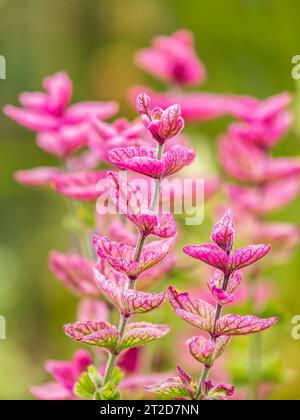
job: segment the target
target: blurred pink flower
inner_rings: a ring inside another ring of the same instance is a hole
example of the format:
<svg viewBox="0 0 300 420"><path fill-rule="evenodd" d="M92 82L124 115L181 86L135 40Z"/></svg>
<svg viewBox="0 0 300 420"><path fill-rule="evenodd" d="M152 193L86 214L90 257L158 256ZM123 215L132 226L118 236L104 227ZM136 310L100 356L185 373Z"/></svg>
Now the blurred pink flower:
<svg viewBox="0 0 300 420"><path fill-rule="evenodd" d="M283 137L292 125L293 119L292 115L287 109L291 102L292 96L286 92L261 101L251 97L236 97L228 98L228 110L230 114L244 121L244 123L234 123L228 128L231 135L253 143L264 149L271 148L277 143L279 139Z"/></svg>
<svg viewBox="0 0 300 420"><path fill-rule="evenodd" d="M185 124L184 120L181 115L181 109L179 104L172 105L165 110L159 107L150 108L151 99L144 93L138 95L136 102L137 109L146 128L150 132L152 136L158 143L162 144L178 135L183 129Z"/></svg>
<svg viewBox="0 0 300 420"><path fill-rule="evenodd" d="M69 77L65 72L61 72L45 79L43 84L45 92L24 93L20 95L20 102L23 108L18 108L9 105L4 108L4 113L10 118L15 121L20 125L28 129L39 133L37 140L39 146L43 149L60 157L64 157L86 145L88 125L92 116L104 119L111 117L117 112L119 106L114 102L84 102L71 106L69 104L72 96L73 86Z"/></svg>
<svg viewBox="0 0 300 420"><path fill-rule="evenodd" d="M220 158L221 164L228 174L242 181L254 183L263 183L274 180L292 176L300 176L300 160L293 158L274 158L270 157L259 147L242 139L231 136L223 136L220 140L219 144Z"/></svg>
<svg viewBox="0 0 300 420"><path fill-rule="evenodd" d="M97 118L93 118L92 123L92 127L88 134L89 139L88 144L90 148L99 159L107 161L107 153L112 149L120 147L149 145L152 143L151 138L147 138L147 134L143 125L140 121L136 121L130 122L125 119L119 119L111 124L109 124Z"/></svg>
<svg viewBox="0 0 300 420"><path fill-rule="evenodd" d="M17 171L14 175L15 180L19 183L26 186L31 187L49 187L52 183L55 176L60 174L62 172L58 168L52 167L39 167L34 169Z"/></svg>
<svg viewBox="0 0 300 420"><path fill-rule="evenodd" d="M239 207L244 208L247 212L262 216L274 211L281 209L295 199L299 192L299 182L298 177L290 177L266 183L260 187L251 187L249 188L231 185L229 188L229 192L232 202L237 203Z"/></svg>
<svg viewBox="0 0 300 420"><path fill-rule="evenodd" d="M105 191L99 191L97 187L99 180L106 179L107 171L90 171L88 172L60 173L53 177L53 182L54 188L57 192L65 197L76 200L87 202L95 202L99 198L102 193L105 193Z"/></svg>
<svg viewBox="0 0 300 420"><path fill-rule="evenodd" d="M206 77L206 71L200 59L198 58L194 49L194 42L193 35L190 31L180 30L169 36L161 36L154 38L152 48L140 50L136 55L136 62L139 67L147 71L157 77L165 81L173 84L182 86L187 85L196 85L202 83Z"/></svg>
<svg viewBox="0 0 300 420"><path fill-rule="evenodd" d="M49 257L49 267L53 274L69 288L74 293L80 296L98 296L99 294L94 278L93 267L94 263L79 255L70 255L57 252L52 252Z"/></svg>
<svg viewBox="0 0 300 420"><path fill-rule="evenodd" d="M31 392L36 399L43 400L72 400L77 399L73 391L73 388L80 376L92 363L91 355L86 351L83 350L76 352L72 362L62 361L56 361L52 360L47 362L45 367L48 372L54 377L55 381L39 386L31 387Z"/></svg>

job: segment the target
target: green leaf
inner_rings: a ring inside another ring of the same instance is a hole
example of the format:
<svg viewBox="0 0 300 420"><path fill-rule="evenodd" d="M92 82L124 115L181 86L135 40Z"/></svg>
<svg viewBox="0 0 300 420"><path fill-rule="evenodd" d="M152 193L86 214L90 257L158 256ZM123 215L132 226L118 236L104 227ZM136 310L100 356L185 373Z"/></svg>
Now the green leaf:
<svg viewBox="0 0 300 420"><path fill-rule="evenodd" d="M125 333L120 349L121 351L143 345L158 339L166 335L170 330L169 326L165 325L146 323L131 323L126 329Z"/></svg>
<svg viewBox="0 0 300 420"><path fill-rule="evenodd" d="M146 391L151 392L162 398L175 399L180 399L182 398L191 400L191 395L190 393L178 377L173 377L150 386L145 387Z"/></svg>
<svg viewBox="0 0 300 420"><path fill-rule="evenodd" d="M74 392L76 396L82 399L92 400L98 388L102 386L103 380L101 376L97 370L95 366L89 366L87 371L82 374L79 379L76 383L74 387Z"/></svg>

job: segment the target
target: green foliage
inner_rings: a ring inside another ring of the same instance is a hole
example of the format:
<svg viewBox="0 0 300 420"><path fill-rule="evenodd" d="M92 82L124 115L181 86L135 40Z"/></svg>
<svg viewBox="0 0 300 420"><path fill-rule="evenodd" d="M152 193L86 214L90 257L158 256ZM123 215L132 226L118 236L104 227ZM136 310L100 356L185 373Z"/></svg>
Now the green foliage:
<svg viewBox="0 0 300 420"><path fill-rule="evenodd" d="M82 374L80 378L75 385L74 390L75 395L80 399L91 400L119 400L121 396L120 392L116 389L123 377L123 375L120 369L116 368L113 373L111 379L108 383L104 385L104 380L97 370L95 366L90 366L87 371Z"/></svg>

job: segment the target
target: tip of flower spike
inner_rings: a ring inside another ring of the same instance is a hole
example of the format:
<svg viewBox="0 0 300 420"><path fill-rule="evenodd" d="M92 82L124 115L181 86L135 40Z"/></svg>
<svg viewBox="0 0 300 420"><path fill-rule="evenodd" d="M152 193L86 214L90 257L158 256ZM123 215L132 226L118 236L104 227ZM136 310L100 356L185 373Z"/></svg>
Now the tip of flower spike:
<svg viewBox="0 0 300 420"><path fill-rule="evenodd" d="M140 115L147 114L149 110L149 108L151 101L150 97L145 93L142 93L137 96L136 103L137 110Z"/></svg>

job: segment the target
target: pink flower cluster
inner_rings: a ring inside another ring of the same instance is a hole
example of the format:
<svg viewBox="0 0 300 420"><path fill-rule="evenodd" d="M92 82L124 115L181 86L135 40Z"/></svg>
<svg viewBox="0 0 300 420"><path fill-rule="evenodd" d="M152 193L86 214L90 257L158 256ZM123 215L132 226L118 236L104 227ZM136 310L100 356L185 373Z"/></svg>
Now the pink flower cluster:
<svg viewBox="0 0 300 420"><path fill-rule="evenodd" d="M263 245L252 245L232 252L235 234L232 213L230 209L214 227L212 235L212 243L208 244L187 246L183 249L186 254L215 268L215 272L212 278L208 281L208 286L216 303L214 307L205 301L193 297L188 293L179 292L174 286L169 287L169 298L177 316L195 327L208 334L209 338L198 336L187 341L187 347L194 358L204 366L202 375L198 384L181 368L177 368L179 376L148 387L150 391L162 396L174 396L186 399L205 400L225 399L233 395L234 386L222 384L216 386L208 379L209 373L215 362L222 354L231 337L247 335L261 332L271 327L277 322L279 318L262 319L252 315L244 316L233 314L222 315L224 306L232 302L234 294L242 282L243 277L241 269L250 266L266 256L271 251L271 246Z"/></svg>
<svg viewBox="0 0 300 420"><path fill-rule="evenodd" d="M69 290L80 299L76 321L63 327L66 335L79 344L93 347L95 358L85 351L77 351L72 362L48 361L46 369L56 381L32 389L33 395L40 399L120 399L119 389L127 392L145 385L145 390L164 398L196 400L228 399L233 396L234 386L226 384L214 385L208 376L233 336L242 336L261 332L273 326L279 318L265 319L252 315L223 314L224 308L236 300L243 280L243 270L267 256L271 249L270 245L252 245L233 251L235 231L232 213L229 209L214 227L210 244L185 246L184 253L215 269L207 284L212 304L169 286L168 291L152 292L174 266L175 260L172 250L177 238L177 226L173 215L160 210L162 182L193 163L196 153L181 134L186 121L199 122L228 114L239 120L230 125L227 134L222 136L219 143L221 165L226 173L243 185L229 184L229 194L241 233L246 231L250 243L269 242L288 252L299 242L299 231L295 225L265 223L265 216L289 203L299 192L300 163L297 159L272 157L271 150L290 127L292 120L288 107L292 98L285 93L263 101L252 98L193 92L185 93L182 89L204 83L207 71L195 52L193 35L187 31L179 31L168 37L162 36L155 39L152 46L137 53L136 60L138 66L174 87L172 92L158 93L146 88L133 88L130 94L141 120L130 122L123 118L110 123L105 121L117 113L118 107L115 102L86 102L70 105L73 88L71 80L65 72L44 79L44 92L24 93L20 96L21 108L5 106L5 114L20 125L36 133L37 146L59 158L58 167L41 167L17 172L14 177L19 183L32 187L49 187L66 198L78 238L82 255L76 252L65 254L55 251L49 255L49 269ZM168 299L178 317L200 330L202 335L189 339L186 345L192 357L204 367L198 384L181 366L177 367L177 376L171 377L162 374L140 375L139 362L141 346L166 336L170 330L170 325L132 321L132 317L158 310ZM90 241L91 227L77 216L88 208L70 200L95 204L101 194L107 192L112 205L124 216L123 220L96 215L96 232ZM214 179L205 183L205 196L209 197L220 189L221 181ZM153 188L150 194L139 185L140 178ZM113 324L115 308L119 315L119 325ZM131 375L123 380L118 367ZM107 188L99 189L99 181L104 181ZM111 166L123 170L123 174L112 170ZM189 192L193 196L195 180Z"/></svg>

